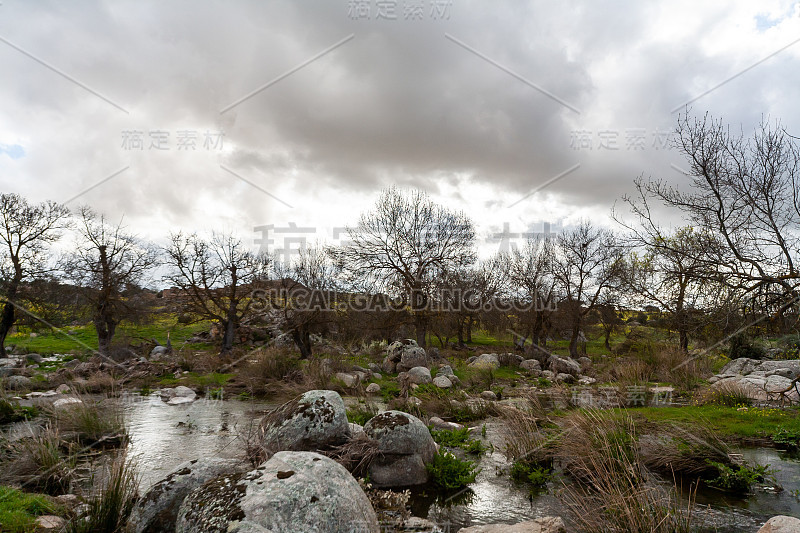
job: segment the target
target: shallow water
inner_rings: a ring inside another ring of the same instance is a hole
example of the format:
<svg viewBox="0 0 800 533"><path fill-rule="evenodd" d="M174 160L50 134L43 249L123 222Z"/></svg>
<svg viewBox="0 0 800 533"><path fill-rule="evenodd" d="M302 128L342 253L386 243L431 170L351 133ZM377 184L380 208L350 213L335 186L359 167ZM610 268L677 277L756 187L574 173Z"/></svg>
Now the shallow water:
<svg viewBox="0 0 800 533"><path fill-rule="evenodd" d="M188 405L168 406L156 393L147 397L129 397L124 400L124 411L131 438L129 453L136 457L142 474L142 490L145 490L183 462L204 457L242 457L243 437L252 421L259 420L265 411L274 408L276 404L230 400L199 400ZM469 490L444 496L431 493L429 488L412 490L412 510L414 515L428 518L441 526L446 531L457 531L460 527L492 523L513 523L549 515L563 515L563 508L554 493L562 486L558 480L549 485L550 492L531 497L526 485L513 482L508 475L509 462L502 453L503 446L499 422L490 420L486 423L487 437L483 442L493 444L495 449L481 457L479 464L481 471ZM790 492L800 488L800 460L791 458L777 450L761 448L741 451L747 460L771 464L776 470L775 478L785 491L777 493L759 492L746 499L736 498L718 491L708 489L697 493L697 518L712 531L727 533L757 530L769 517L779 514L800 516L800 500Z"/></svg>
<svg viewBox="0 0 800 533"><path fill-rule="evenodd" d="M129 456L136 458L141 474L141 487L144 491L183 462L200 458L217 457L242 457L244 442L243 438L251 422L259 420L265 411L274 408L275 404L229 400L222 401L200 399L190 404L170 406L161 400L157 392L146 397L132 395L124 397L123 410L131 439L128 450Z"/></svg>

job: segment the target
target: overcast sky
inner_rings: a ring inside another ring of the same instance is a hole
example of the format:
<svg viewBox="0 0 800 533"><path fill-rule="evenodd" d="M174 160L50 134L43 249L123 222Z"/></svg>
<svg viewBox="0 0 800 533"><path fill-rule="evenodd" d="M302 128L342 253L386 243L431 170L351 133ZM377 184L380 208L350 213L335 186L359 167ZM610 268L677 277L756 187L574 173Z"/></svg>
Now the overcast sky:
<svg viewBox="0 0 800 533"><path fill-rule="evenodd" d="M359 213L373 205L381 189L391 184L425 189L435 200L472 215L486 249L488 237L507 226L511 232L538 231L546 221L556 228L587 217L607 225L611 208L640 174L682 182L683 158L668 146L668 134L688 102L694 114L709 112L748 132L765 116L781 120L791 133L800 134L800 5L790 1L549 2L434 0L203 2L40 2L1 0L0 17L0 189L36 200L69 201L70 208L86 203L117 221L123 215L130 230L160 243L173 230L227 230L253 243L257 226L312 228L268 235L279 248L285 238L332 239L334 228L354 223Z"/></svg>

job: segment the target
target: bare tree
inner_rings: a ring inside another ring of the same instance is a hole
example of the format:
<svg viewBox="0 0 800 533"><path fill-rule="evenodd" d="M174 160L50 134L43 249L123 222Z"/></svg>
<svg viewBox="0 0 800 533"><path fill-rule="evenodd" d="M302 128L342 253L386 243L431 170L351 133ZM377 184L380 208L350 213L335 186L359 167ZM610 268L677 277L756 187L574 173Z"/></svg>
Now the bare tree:
<svg viewBox="0 0 800 533"><path fill-rule="evenodd" d="M157 263L157 253L154 248L136 237L125 232L121 221L116 225L109 225L104 216L96 213L88 207L81 207L79 214L79 227L80 239L76 246L76 251L67 257L63 266L66 277L80 287L82 297L90 304L92 321L98 335L98 351L103 355L110 356L110 348L118 325L133 314L132 300L126 297L126 293L140 283L146 274Z"/></svg>
<svg viewBox="0 0 800 533"><path fill-rule="evenodd" d="M171 244L166 250L166 261L171 270L164 279L180 290L188 298L188 311L198 317L216 322L223 332L221 353L227 353L232 349L235 333L243 318L250 313L253 300L250 295L258 282L268 278L269 258L264 255L252 253L239 239L232 235L215 233L210 240L204 240L196 234L186 236L179 233L171 235Z"/></svg>
<svg viewBox="0 0 800 533"><path fill-rule="evenodd" d="M727 285L747 295L760 298L776 316L797 305L800 276L798 265L800 250L800 149L797 142L779 123L771 125L765 120L750 138L746 138L743 133L734 133L720 120L715 120L707 114L701 119L690 119L686 114L678 120L676 145L686 157L689 165L689 188L672 187L662 180L642 183L645 194L683 212L688 224L704 232L717 235L721 244L713 261L716 267L708 271L717 279L722 272Z"/></svg>
<svg viewBox="0 0 800 533"><path fill-rule="evenodd" d="M68 218L69 212L65 207L53 202L46 202L34 205L29 204L24 198L16 194L0 194L0 243L2 250L0 257L0 288L4 302L0 319L0 358L8 357L5 350L5 340L16 320L15 306L20 288L24 282L44 275L51 270L52 265L47 265L44 253L48 245L60 238L60 232L69 225Z"/></svg>
<svg viewBox="0 0 800 533"><path fill-rule="evenodd" d="M640 201L636 202L630 198L624 198L639 216L639 225L626 225L630 231L625 240L634 250L625 260L625 274L621 278L624 286L635 296L639 303L648 304L654 303L669 314L669 323L679 336L679 346L682 351L688 352L690 332L702 326L696 319L698 315L694 311L709 301L707 291L718 285L722 278L715 261L720 245L717 239L706 231L685 227L669 232L663 229L653 220L644 197L640 195ZM641 187L641 182L637 181L637 187ZM642 250L640 255L635 250Z"/></svg>
<svg viewBox="0 0 800 533"><path fill-rule="evenodd" d="M563 295L559 305L561 310L567 317L570 328L570 356L578 357L578 341L585 318L598 304L604 303L604 294L618 282L622 258L622 250L613 234L607 230L594 228L591 223L584 221L577 228L560 233L555 244L555 250L552 270L557 289Z"/></svg>
<svg viewBox="0 0 800 533"><path fill-rule="evenodd" d="M336 270L328 255L321 248L303 248L290 262L273 261L272 266L274 281L269 284L271 289L257 294L265 300L265 307L274 311L281 329L289 332L303 359L310 357L313 352L311 334L322 334L326 327L337 319L338 303L346 304L345 295L340 295L338 291Z"/></svg>
<svg viewBox="0 0 800 533"><path fill-rule="evenodd" d="M522 345L530 337L534 350L534 355L544 353L535 348L546 346L547 328L554 303L555 282L553 272L555 254L554 243L548 239L529 239L521 249L515 249L505 258L507 277L513 289L513 295L518 301L520 310L518 318Z"/></svg>
<svg viewBox="0 0 800 533"><path fill-rule="evenodd" d="M426 194L420 191L405 193L396 188L389 188L382 193L374 209L362 215L357 226L348 229L352 243L331 251L339 264L350 272L351 276L364 278L374 282L379 289L388 293L399 293L406 297L413 316L418 344L425 346L427 327L427 307L435 280L444 272L468 266L475 261L474 241L475 233L472 221L464 213L452 211L434 203Z"/></svg>

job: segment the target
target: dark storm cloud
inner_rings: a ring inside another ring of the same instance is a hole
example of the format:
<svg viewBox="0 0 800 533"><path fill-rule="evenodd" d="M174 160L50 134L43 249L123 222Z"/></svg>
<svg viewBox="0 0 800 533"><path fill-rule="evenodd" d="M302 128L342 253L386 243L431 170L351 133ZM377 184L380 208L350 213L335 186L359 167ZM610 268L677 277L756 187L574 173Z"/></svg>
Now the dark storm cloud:
<svg viewBox="0 0 800 533"><path fill-rule="evenodd" d="M66 199L97 185L80 200L115 213L125 213L156 233L170 227L220 223L247 228L273 219L334 212L340 202L365 208L386 183L417 187L472 208L474 217L504 218L507 207L525 196L518 208L537 212L548 205L562 205L564 217L588 208L605 213L640 174L680 181L681 175L669 165L682 163L677 153L653 146L653 133L674 127L675 108L741 72L800 35L797 7L780 1L758 10L721 3L501 3L452 1L446 20L433 20L427 7L422 20L405 20L403 0L397 2L397 20L374 20L376 2L371 2L373 20L353 20L348 14L349 1L28 3L11 0L0 5L0 35L53 69L0 42L0 63L7 75L0 87L0 144L20 146L24 157L0 157L0 187L38 198ZM708 110L748 129L766 113L798 128L796 100L798 49L788 49L691 103L695 113ZM123 130L168 130L173 149L163 152L122 148ZM178 130L207 131L225 131L224 149L179 151L174 147ZM645 130L647 138L643 150L626 147L627 130ZM597 145L599 131L617 132L618 148L611 151ZM575 131L591 131L592 150L575 147ZM578 169L533 195L536 189L577 164ZM247 99L242 98L294 69L292 73ZM125 166L130 168L108 182L102 181Z"/></svg>

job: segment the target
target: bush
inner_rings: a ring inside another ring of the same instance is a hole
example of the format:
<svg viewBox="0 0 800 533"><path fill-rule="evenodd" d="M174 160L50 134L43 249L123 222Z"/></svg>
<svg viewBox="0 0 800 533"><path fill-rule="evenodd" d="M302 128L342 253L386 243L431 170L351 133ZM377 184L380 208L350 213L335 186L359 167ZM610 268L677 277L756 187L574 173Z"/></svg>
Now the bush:
<svg viewBox="0 0 800 533"><path fill-rule="evenodd" d="M27 420L35 417L37 413L36 408L20 406L12 403L5 399L0 399L0 425Z"/></svg>
<svg viewBox="0 0 800 533"><path fill-rule="evenodd" d="M471 461L458 459L456 456L440 447L432 462L425 466L431 477L431 481L436 487L446 490L451 490L460 489L475 481L478 472L475 463Z"/></svg>
<svg viewBox="0 0 800 533"><path fill-rule="evenodd" d="M531 492L535 492L545 487L548 481L552 478L553 472L552 464L548 464L518 460L513 463L510 471L510 475L513 480L519 482L526 482L531 484L532 488Z"/></svg>
<svg viewBox="0 0 800 533"><path fill-rule="evenodd" d="M782 426L772 437L772 441L778 448L793 452L800 450L800 431L788 429Z"/></svg>
<svg viewBox="0 0 800 533"><path fill-rule="evenodd" d="M730 359L745 358L758 359L762 359L765 354L763 348L753 345L744 333L731 337L730 346Z"/></svg>
<svg viewBox="0 0 800 533"><path fill-rule="evenodd" d="M638 454L636 443L636 428L631 418L607 412L581 411L568 418L569 434L559 447L558 458L565 463L565 470L579 481L566 488L563 499L573 525L571 531L579 532L648 533L688 533L692 531L691 523L693 502L691 498L686 511L680 510L676 487L666 490L658 484L647 482L647 473Z"/></svg>
<svg viewBox="0 0 800 533"><path fill-rule="evenodd" d="M479 440L471 439L468 427L451 430L435 430L431 429L430 432L435 442L441 446L453 448L460 448L466 451L467 453L480 455L486 450Z"/></svg>
<svg viewBox="0 0 800 533"><path fill-rule="evenodd" d="M710 486L725 491L740 494L746 494L750 492L753 485L766 479L771 477L773 471L769 470L769 465L747 464L730 466L716 462L710 462L710 465L717 469L718 473L717 477L705 481Z"/></svg>
<svg viewBox="0 0 800 533"><path fill-rule="evenodd" d="M466 444L470 436L468 428L459 428L461 429L447 430L430 430L431 435L436 443L442 446L455 447L460 447L465 444Z"/></svg>

